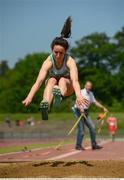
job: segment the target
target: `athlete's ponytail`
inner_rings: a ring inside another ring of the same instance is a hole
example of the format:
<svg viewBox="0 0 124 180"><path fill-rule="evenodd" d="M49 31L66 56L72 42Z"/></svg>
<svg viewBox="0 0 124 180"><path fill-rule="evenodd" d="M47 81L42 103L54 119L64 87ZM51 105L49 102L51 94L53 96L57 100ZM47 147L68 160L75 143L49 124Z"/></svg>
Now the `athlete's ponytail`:
<svg viewBox="0 0 124 180"><path fill-rule="evenodd" d="M53 49L55 45L59 45L63 47L64 47L65 50L68 50L69 46L69 44L67 40L65 39L68 38L71 36L71 24L72 20L70 16L66 19L66 20L61 31L61 36L60 37L56 37L52 42L51 45L51 49Z"/></svg>
<svg viewBox="0 0 124 180"><path fill-rule="evenodd" d="M70 16L66 19L66 20L62 29L61 33L61 37L64 38L69 38L71 35L71 24L72 20Z"/></svg>

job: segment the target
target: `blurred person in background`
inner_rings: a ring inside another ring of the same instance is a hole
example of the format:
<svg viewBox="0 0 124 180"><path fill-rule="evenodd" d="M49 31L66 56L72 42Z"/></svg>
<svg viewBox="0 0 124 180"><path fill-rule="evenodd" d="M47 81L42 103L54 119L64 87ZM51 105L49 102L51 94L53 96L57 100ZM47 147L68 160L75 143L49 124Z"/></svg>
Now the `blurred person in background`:
<svg viewBox="0 0 124 180"><path fill-rule="evenodd" d="M114 115L112 113L109 118L108 116L107 122L108 124L108 130L110 135L112 139L112 142L116 141L115 140L115 136L117 128L117 121L116 117L112 116Z"/></svg>
<svg viewBox="0 0 124 180"><path fill-rule="evenodd" d="M75 116L75 117L79 117L81 114L82 111L85 115L85 118L84 115L78 124L77 135L76 143L76 147L74 147L78 150L85 150L83 146L82 145L83 139L85 132L85 127L86 125L89 130L91 141L91 145L93 150L99 149L103 148L97 144L96 139L96 130L95 125L92 120L90 116L89 117L89 112L88 110L91 104L95 104L98 108L100 108L105 112L109 111L100 103L96 100L92 91L91 92L92 88L92 83L89 81L88 80L85 84L84 90L83 88L81 91L82 96L88 100L89 104L90 105L82 105L84 106L80 105L80 106L76 104L72 108L73 112Z"/></svg>

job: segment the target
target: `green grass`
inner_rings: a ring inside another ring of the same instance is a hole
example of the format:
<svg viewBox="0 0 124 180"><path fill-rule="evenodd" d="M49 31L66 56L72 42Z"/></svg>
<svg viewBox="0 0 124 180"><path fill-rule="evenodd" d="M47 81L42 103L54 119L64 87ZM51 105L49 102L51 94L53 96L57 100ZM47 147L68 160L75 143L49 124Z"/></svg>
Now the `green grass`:
<svg viewBox="0 0 124 180"><path fill-rule="evenodd" d="M0 122L3 122L8 115L13 121L20 119L18 120L21 120L26 121L26 120L29 116L33 116L34 120L39 121L37 120L41 120L41 116L40 113L28 114L16 113L18 114L0 114ZM49 115L49 119L48 123L49 121L53 121L66 120L64 121L70 120L74 120L74 117L72 113L50 113ZM116 113L113 112L112 114L117 118L118 122L118 128L124 128L124 113L120 112L116 112ZM96 119L99 113L95 113L97 112L93 113L91 112L90 114L92 118L92 119ZM109 113L108 116L110 115Z"/></svg>
<svg viewBox="0 0 124 180"><path fill-rule="evenodd" d="M25 119L30 116L32 115L36 120L42 119L41 118L41 117L40 113L28 113L30 114L26 113L17 113L11 114L13 113L8 113L4 114L0 113L0 121L2 121L6 116L10 116L10 117L14 119L12 120L21 119ZM49 113L49 119L54 120L58 120L58 118L60 119L67 120L71 118L73 118L73 114L70 112L66 113L64 112L60 113L60 112L58 113ZM124 113L120 112L116 112L114 113L115 112L111 113L118 118L120 119L124 118ZM90 114L92 117L96 117L99 113L100 112L97 112L93 113L95 112L90 112Z"/></svg>
<svg viewBox="0 0 124 180"><path fill-rule="evenodd" d="M0 122L3 121L4 121L4 120L8 115L13 121L14 119L14 121L19 119L20 120L26 120L29 116L33 116L35 120L41 120L41 115L40 113L36 113L30 114L32 113L28 114L22 113L17 113L13 114L10 113L6 114L0 114ZM49 120L67 120L74 119L73 114L71 113L50 113L49 116Z"/></svg>
<svg viewBox="0 0 124 180"><path fill-rule="evenodd" d="M37 144L38 143L25 145L19 146L13 146L1 147L0 150L0 154L2 154L14 152L19 152L23 150L25 146L29 149L27 150L32 150L38 148L42 148L40 149L47 148L51 148L49 147L54 148L61 142L61 141L62 140L48 143L40 144L39 143ZM68 144L70 144L74 141L72 140L67 140L63 142L63 145Z"/></svg>

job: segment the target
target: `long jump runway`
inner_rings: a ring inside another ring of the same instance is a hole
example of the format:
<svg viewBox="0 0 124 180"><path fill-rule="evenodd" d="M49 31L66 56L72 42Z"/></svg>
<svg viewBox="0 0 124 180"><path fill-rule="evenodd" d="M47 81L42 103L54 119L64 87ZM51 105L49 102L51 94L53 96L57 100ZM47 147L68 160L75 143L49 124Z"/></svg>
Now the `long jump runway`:
<svg viewBox="0 0 124 180"><path fill-rule="evenodd" d="M102 141L101 144L104 147L100 150L92 150L90 146L85 147L86 150L84 151L75 150L74 147L74 145L65 145L60 148L60 150L56 150L55 148L51 148L35 149L29 152L20 152L14 153L0 154L0 163L21 162L41 161L63 161L70 160L68 161L89 160L124 160L124 142L122 141L118 141L112 142L109 140L105 140L107 141Z"/></svg>

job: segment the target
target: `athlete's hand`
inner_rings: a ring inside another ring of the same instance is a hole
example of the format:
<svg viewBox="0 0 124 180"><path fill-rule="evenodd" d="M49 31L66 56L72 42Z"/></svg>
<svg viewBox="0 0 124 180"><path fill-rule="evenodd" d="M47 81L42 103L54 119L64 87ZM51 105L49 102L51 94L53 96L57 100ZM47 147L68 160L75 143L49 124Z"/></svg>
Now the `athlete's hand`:
<svg viewBox="0 0 124 180"><path fill-rule="evenodd" d="M22 104L26 107L31 103L32 99L28 97L26 99L22 101Z"/></svg>
<svg viewBox="0 0 124 180"><path fill-rule="evenodd" d="M77 107L79 107L83 105L88 106L90 102L86 99L84 97L80 96L81 97L77 97L76 102Z"/></svg>

